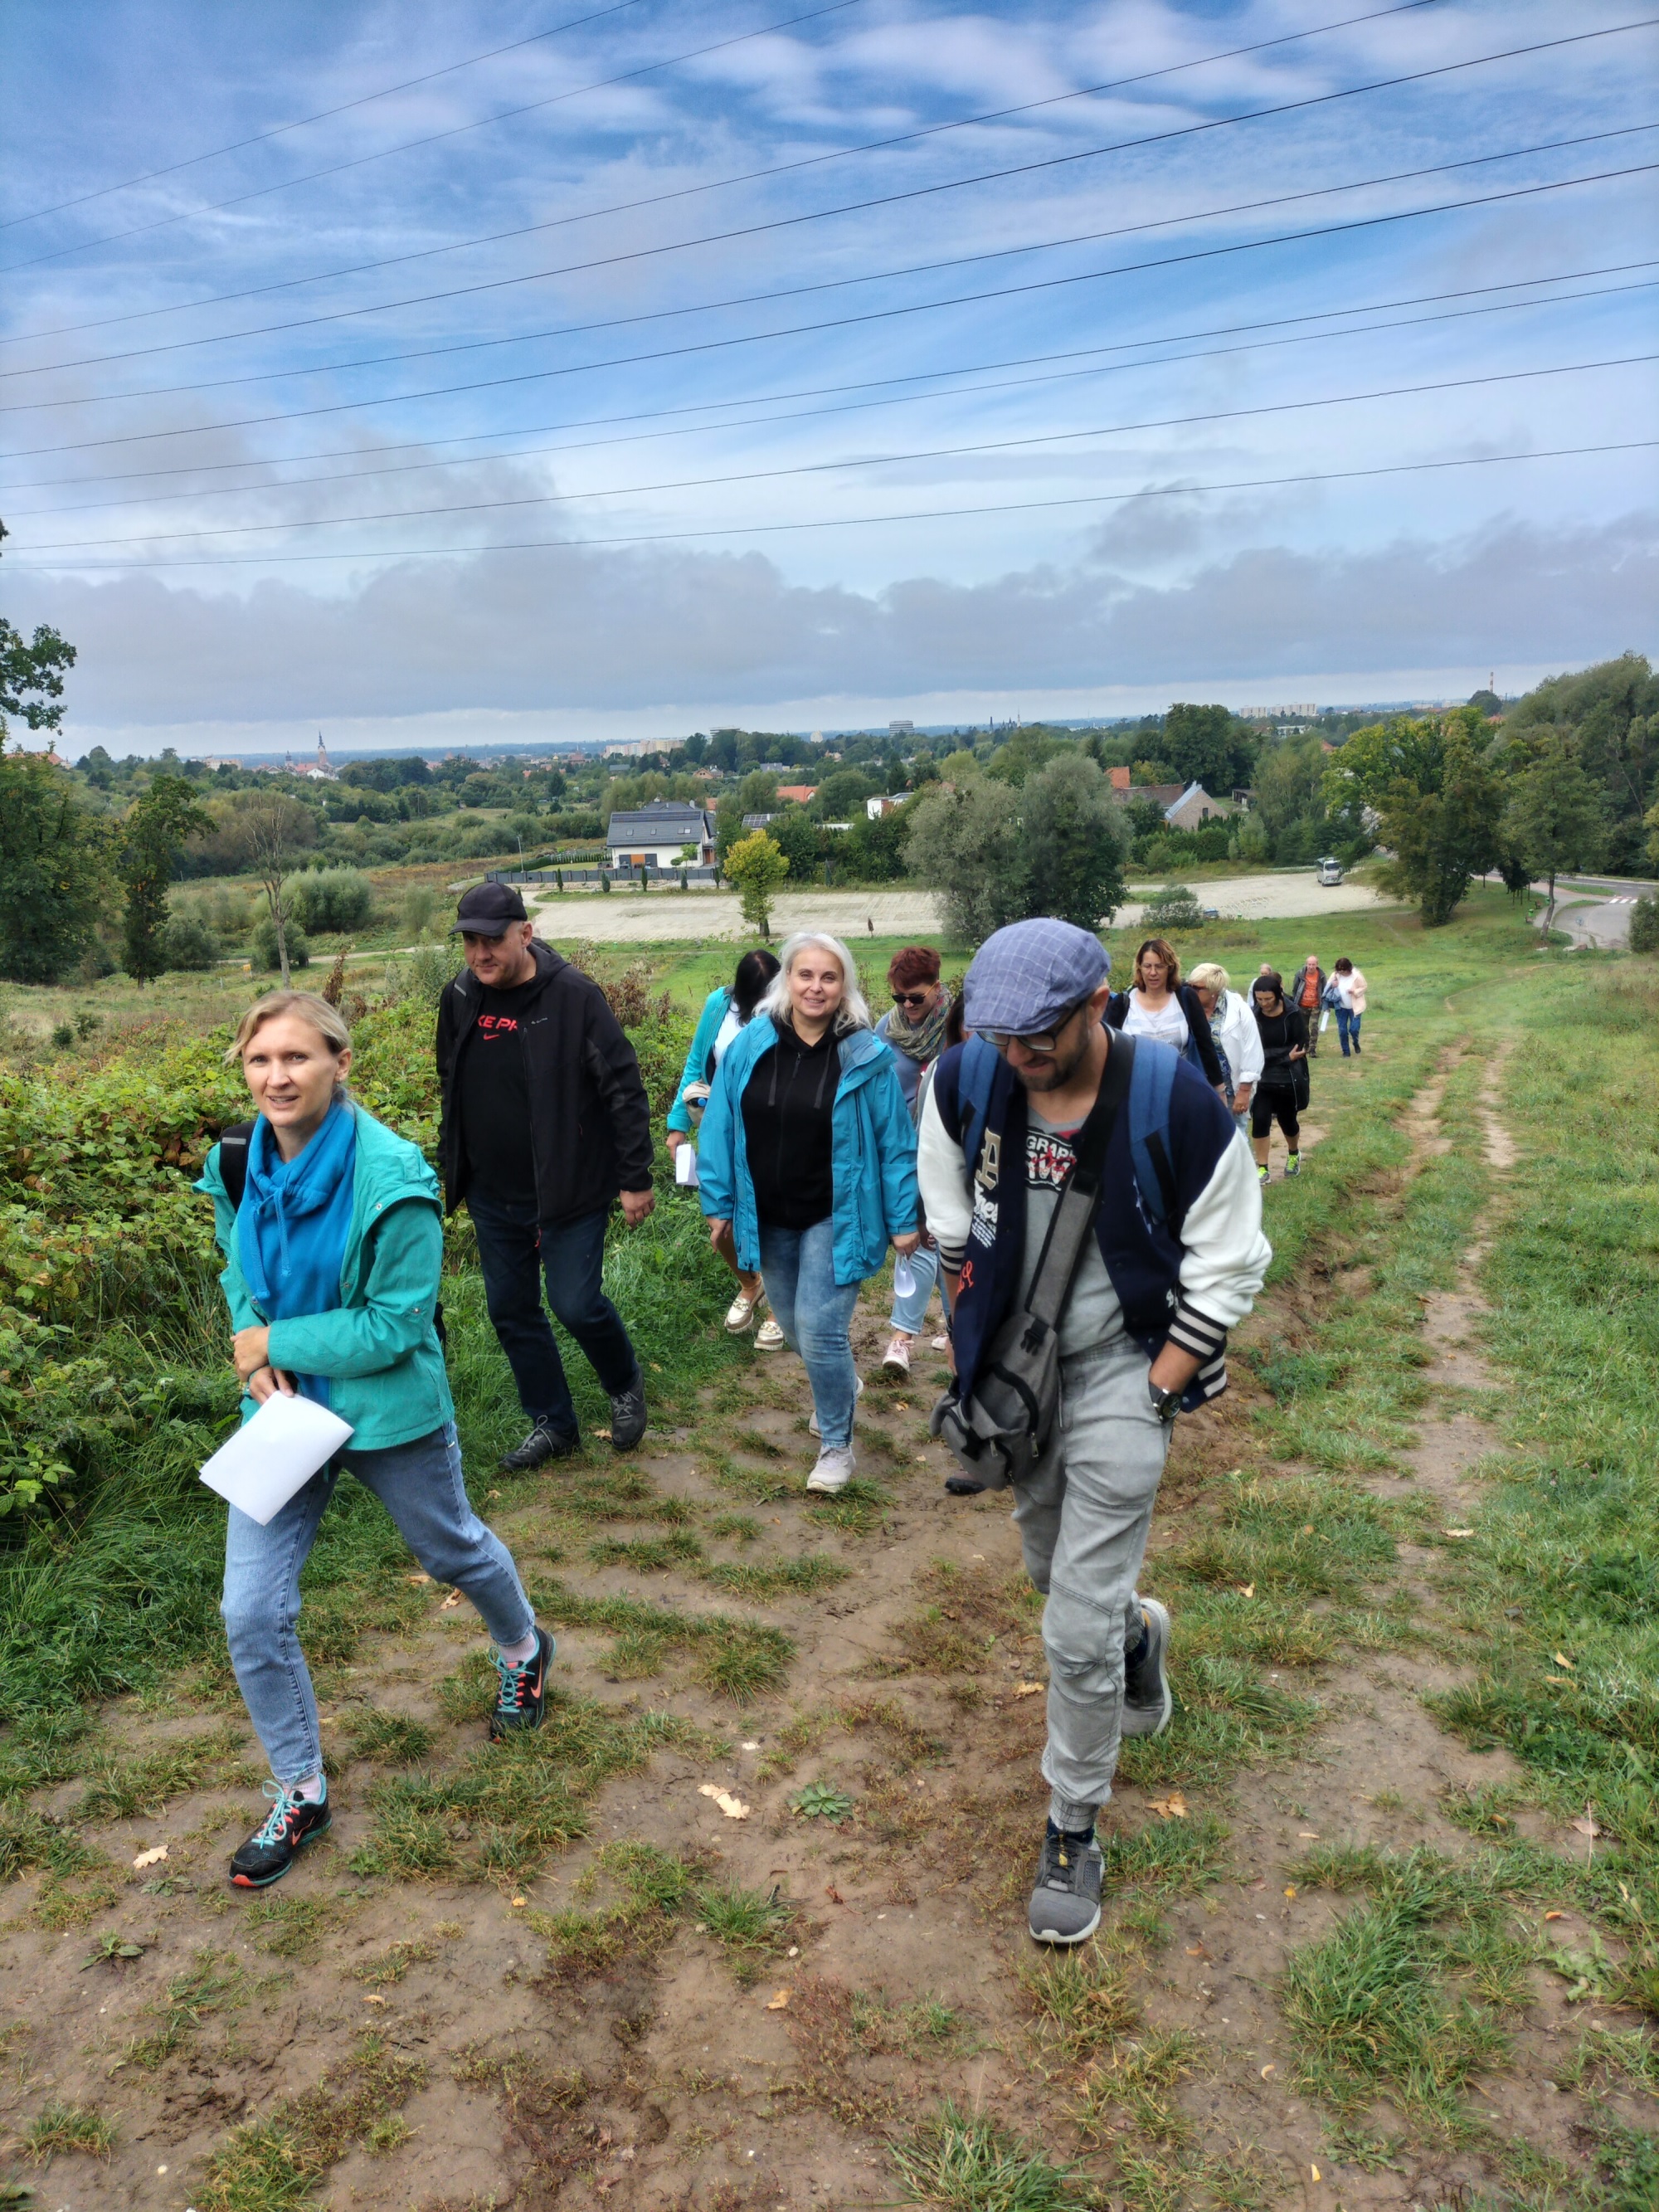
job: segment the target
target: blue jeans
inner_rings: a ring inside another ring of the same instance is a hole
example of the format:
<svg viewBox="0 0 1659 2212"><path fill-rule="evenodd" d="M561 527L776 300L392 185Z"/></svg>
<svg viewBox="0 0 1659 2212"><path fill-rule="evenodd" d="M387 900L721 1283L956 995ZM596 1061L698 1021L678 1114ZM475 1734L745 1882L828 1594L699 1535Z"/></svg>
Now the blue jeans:
<svg viewBox="0 0 1659 2212"><path fill-rule="evenodd" d="M760 1249L762 1273L769 1302L790 1346L799 1353L806 1370L824 1450L844 1449L850 1445L857 1379L848 1330L860 1285L838 1285L833 1271L833 1224L828 1218L804 1232L760 1223Z"/></svg>
<svg viewBox="0 0 1659 2212"><path fill-rule="evenodd" d="M229 1509L222 1612L238 1684L276 1780L290 1786L322 1770L323 1758L313 1689L295 1626L301 1610L300 1574L343 1467L381 1499L420 1565L434 1580L465 1590L499 1644L520 1643L534 1628L534 1614L510 1555L499 1538L476 1516L467 1498L455 1428L449 1423L421 1439L387 1449L343 1452L313 1478L264 1527L234 1508Z"/></svg>
<svg viewBox="0 0 1659 2212"><path fill-rule="evenodd" d="M916 1337L922 1332L933 1285L939 1275L939 1255L937 1245L922 1244L910 1256L910 1265L915 1287L909 1298L894 1297L890 1328Z"/></svg>
<svg viewBox="0 0 1659 2212"><path fill-rule="evenodd" d="M1335 1011L1342 1056L1350 1056L1350 1039L1358 1048L1363 1016L1339 1005Z"/></svg>
<svg viewBox="0 0 1659 2212"><path fill-rule="evenodd" d="M578 1432L578 1419L556 1343L542 1303L542 1275L554 1315L585 1352L609 1397L632 1388L640 1369L622 1317L603 1290L602 1272L606 1214L599 1211L550 1229L538 1226L535 1200L502 1200L472 1191L466 1200L477 1237L488 1310L513 1373L523 1409L532 1422L565 1436Z"/></svg>

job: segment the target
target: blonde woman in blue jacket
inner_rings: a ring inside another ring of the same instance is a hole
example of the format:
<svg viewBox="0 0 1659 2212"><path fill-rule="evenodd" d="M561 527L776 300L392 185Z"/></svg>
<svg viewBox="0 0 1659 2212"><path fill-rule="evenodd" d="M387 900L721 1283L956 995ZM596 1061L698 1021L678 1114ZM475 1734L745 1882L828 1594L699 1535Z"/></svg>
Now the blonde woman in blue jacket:
<svg viewBox="0 0 1659 2212"><path fill-rule="evenodd" d="M781 969L753 1020L734 1039L720 1064L699 1134L700 1194L716 1250L730 1236L739 1270L759 1268L775 1316L808 1370L821 1449L806 1487L820 1493L842 1490L855 1472L851 1430L858 1383L848 1332L860 1285L882 1267L889 1247L908 1255L920 1242L915 1133L890 1050L875 1036L851 957L839 939L817 933L798 933L783 945Z"/></svg>

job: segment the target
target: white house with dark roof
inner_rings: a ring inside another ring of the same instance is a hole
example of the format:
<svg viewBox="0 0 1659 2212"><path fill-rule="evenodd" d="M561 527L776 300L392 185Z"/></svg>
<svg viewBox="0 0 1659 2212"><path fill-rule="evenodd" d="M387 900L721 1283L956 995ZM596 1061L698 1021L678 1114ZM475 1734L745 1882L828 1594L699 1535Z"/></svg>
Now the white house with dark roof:
<svg viewBox="0 0 1659 2212"><path fill-rule="evenodd" d="M665 868L677 866L688 848L695 848L696 865L711 865L715 857L715 824L713 814L690 803L662 801L635 811L612 813L605 830L609 864L614 867L653 865Z"/></svg>

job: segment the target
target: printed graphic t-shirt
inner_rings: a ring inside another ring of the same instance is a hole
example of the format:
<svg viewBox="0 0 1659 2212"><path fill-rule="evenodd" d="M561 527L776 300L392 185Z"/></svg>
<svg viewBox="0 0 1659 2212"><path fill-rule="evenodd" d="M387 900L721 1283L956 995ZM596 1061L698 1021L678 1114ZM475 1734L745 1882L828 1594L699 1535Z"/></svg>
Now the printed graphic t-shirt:
<svg viewBox="0 0 1659 2212"><path fill-rule="evenodd" d="M461 1135L470 1183L498 1198L520 1200L534 1198L535 1182L526 1058L519 1024L538 990L537 981L507 989L483 989L482 1009L463 1051L459 1072Z"/></svg>
<svg viewBox="0 0 1659 2212"><path fill-rule="evenodd" d="M1082 1124L1057 1127L1042 1118L1036 1097L1028 1097L1028 1126L1026 1138L1026 1225L1020 1290L1021 1303L1025 1304L1063 1182L1075 1164L1075 1141ZM1123 1333L1122 1312L1096 1238L1091 1233L1059 1326L1059 1350L1063 1358L1103 1345ZM1102 1203L1112 1203L1109 1191Z"/></svg>

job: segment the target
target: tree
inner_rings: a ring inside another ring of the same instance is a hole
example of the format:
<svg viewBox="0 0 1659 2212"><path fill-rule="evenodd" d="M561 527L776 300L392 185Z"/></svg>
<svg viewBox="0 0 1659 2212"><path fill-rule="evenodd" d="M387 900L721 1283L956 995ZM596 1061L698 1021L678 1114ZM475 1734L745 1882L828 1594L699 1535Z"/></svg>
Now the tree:
<svg viewBox="0 0 1659 2212"><path fill-rule="evenodd" d="M788 805L768 826L766 833L788 860L791 879L803 884L811 880L818 849L818 829L799 805Z"/></svg>
<svg viewBox="0 0 1659 2212"><path fill-rule="evenodd" d="M1547 915L1553 921L1557 875L1563 869L1597 866L1606 836L1607 815L1602 791L1586 774L1575 745L1559 731L1547 731L1535 738L1527 764L1511 784L1502 821L1504 845L1526 865L1529 876L1547 878Z"/></svg>
<svg viewBox="0 0 1659 2212"><path fill-rule="evenodd" d="M757 830L734 842L725 859L725 872L739 890L743 915L764 940L769 939L770 905L776 890L791 871L789 860L764 830Z"/></svg>
<svg viewBox="0 0 1659 2212"><path fill-rule="evenodd" d="M122 835L121 866L126 892L124 962L127 974L140 986L163 972L167 964L163 939L168 918L168 890L177 854L188 836L212 830L212 818L198 802L192 786L182 777L158 774L129 813Z"/></svg>
<svg viewBox="0 0 1659 2212"><path fill-rule="evenodd" d="M83 807L71 776L40 754L0 755L0 975L30 985L51 983L74 971L93 945L105 897L106 826Z"/></svg>
<svg viewBox="0 0 1659 2212"><path fill-rule="evenodd" d="M290 961L288 939L290 922L285 884L296 852L315 828L306 808L278 791L261 790L238 813L253 872L264 887L283 988L290 984Z"/></svg>
<svg viewBox="0 0 1659 2212"><path fill-rule="evenodd" d="M1172 704L1164 720L1161 752L1183 784L1200 781L1213 796L1224 797L1249 773L1250 749L1224 705Z"/></svg>
<svg viewBox="0 0 1659 2212"><path fill-rule="evenodd" d="M1381 840L1395 854L1380 875L1384 888L1417 899L1425 927L1440 927L1450 919L1474 876L1486 872L1498 857L1502 792L1483 756L1484 717L1467 707L1435 718L1395 717L1352 733L1324 779L1327 805L1334 807L1369 806L1376 813Z"/></svg>
<svg viewBox="0 0 1659 2212"><path fill-rule="evenodd" d="M1060 755L1027 777L1021 793L1022 842L1024 862L1026 912L1055 916L1091 932L1109 920L1127 896L1123 872L1130 830L1125 809L1112 798L1109 781L1097 763L1075 751Z"/></svg>
<svg viewBox="0 0 1659 2212"><path fill-rule="evenodd" d="M63 716L63 672L75 664L76 650L50 627L38 625L29 643L9 620L0 616L0 744L3 744L8 716L21 717L30 730L58 730Z"/></svg>
<svg viewBox="0 0 1659 2212"><path fill-rule="evenodd" d="M949 933L975 947L999 927L1025 915L1024 854L1021 831L1019 793L1006 783L975 775L954 791L931 786L913 802L906 860L907 869L937 892Z"/></svg>
<svg viewBox="0 0 1659 2212"><path fill-rule="evenodd" d="M1572 738L1586 775L1607 793L1607 844L1601 864L1620 872L1640 873L1646 858L1642 819L1656 795L1656 776L1659 776L1659 681L1645 656L1630 652L1572 674L1547 678L1507 712L1500 737L1507 748L1551 726Z"/></svg>

